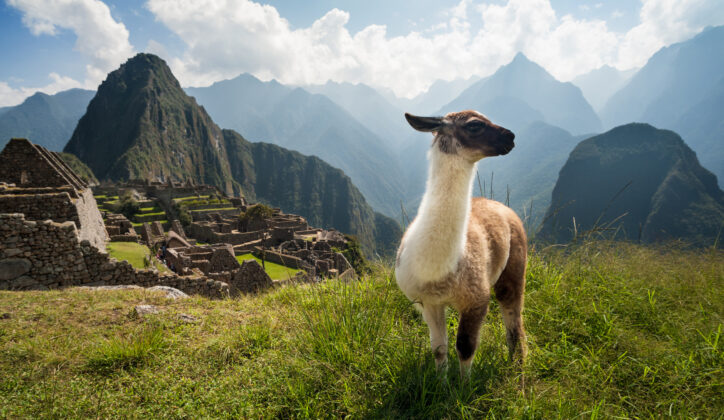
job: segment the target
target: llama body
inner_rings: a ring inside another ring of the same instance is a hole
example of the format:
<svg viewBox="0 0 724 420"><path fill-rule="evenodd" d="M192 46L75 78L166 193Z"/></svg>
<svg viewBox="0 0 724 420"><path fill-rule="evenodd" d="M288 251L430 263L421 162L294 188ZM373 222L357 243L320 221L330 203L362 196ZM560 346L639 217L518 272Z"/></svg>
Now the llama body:
<svg viewBox="0 0 724 420"><path fill-rule="evenodd" d="M406 116L415 129L436 133L428 156L430 163L426 191L416 217L406 231L397 254L396 277L399 287L411 301L420 304L423 316L430 329L431 344L438 368L445 368L448 344L445 323L445 307L452 306L461 316L456 345L463 375L468 374L478 342L479 330L488 308L491 288L495 290L497 298L500 302L507 333L508 345L511 359L519 346L523 358L525 354L522 312L527 249L525 233L521 221L511 209L497 202L480 198L472 199L472 188L476 162L483 157L507 153L513 146L513 133L491 123L483 116L473 111L466 111L435 119Z"/></svg>

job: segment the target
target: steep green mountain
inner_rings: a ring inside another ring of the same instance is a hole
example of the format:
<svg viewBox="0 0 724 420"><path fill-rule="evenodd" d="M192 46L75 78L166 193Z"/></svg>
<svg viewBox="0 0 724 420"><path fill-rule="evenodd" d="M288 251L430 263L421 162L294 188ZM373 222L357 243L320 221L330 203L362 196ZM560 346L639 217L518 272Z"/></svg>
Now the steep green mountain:
<svg viewBox="0 0 724 420"><path fill-rule="evenodd" d="M587 139L578 144L561 170L558 180L553 190L551 204L540 236L548 240L564 243L573 237L573 221L579 234L594 228L608 227L621 229L616 236L649 243L672 239L683 239L699 246L711 246L724 225L724 193L717 185L715 176L699 164L695 154L675 132L655 128L647 124L633 123L615 128L603 134Z"/></svg>
<svg viewBox="0 0 724 420"><path fill-rule="evenodd" d="M140 178L153 179L175 178L180 180L193 179L199 182L218 186L228 194L240 193L239 188L233 183L223 147L221 131L202 108L186 95L164 61L153 55L139 54L108 75L89 105L86 113L80 120L64 151L74 154L89 166L99 179L123 180Z"/></svg>
<svg viewBox="0 0 724 420"><path fill-rule="evenodd" d="M82 179L88 183L92 185L97 185L99 182L95 175L93 173L91 169L85 164L76 156L70 153L61 152L59 154L65 163Z"/></svg>
<svg viewBox="0 0 724 420"><path fill-rule="evenodd" d="M399 208L399 201L403 187L399 170L393 152L386 142L380 138L352 115L323 95L311 94L303 89L284 86L275 81L263 82L248 74L243 74L233 79L223 81L204 88L190 88L186 91L198 100L220 125L239 131L251 140L270 142L306 154L318 156L330 164L343 170L360 189L369 203L376 209L388 215L395 215Z"/></svg>
<svg viewBox="0 0 724 420"><path fill-rule="evenodd" d="M635 73L637 69L622 71L607 65L604 66L582 75L580 75L571 81L575 85L580 88L585 98L597 112L600 112L608 100L612 95L626 84Z"/></svg>
<svg viewBox="0 0 724 420"><path fill-rule="evenodd" d="M515 131L523 128L535 119L540 119L549 124L560 127L574 134L585 134L599 131L602 125L596 114L583 96L579 88L570 83L559 82L542 67L526 58L522 53L518 53L510 63L500 68L491 76L481 80L466 89L453 101L442 107L440 114L467 109L474 109L483 113L493 120L505 125Z"/></svg>
<svg viewBox="0 0 724 420"><path fill-rule="evenodd" d="M39 92L27 98L22 104L0 110L0 149L4 146L10 138L16 137L27 138L40 145L52 151L61 151L70 137L79 119L84 113L89 102L94 95L93 91L78 89L72 89L52 95L48 95Z"/></svg>
<svg viewBox="0 0 724 420"><path fill-rule="evenodd" d="M251 200L259 200L305 217L314 225L336 228L344 232L357 235L367 250L376 250L382 254L393 248L401 233L395 222L374 212L348 177L319 158L306 156L275 145L249 142L233 131L221 130L211 119L203 108L184 92L164 61L151 54L138 54L108 76L89 105L87 113L82 117L65 150L79 157L101 180L152 179L193 180L198 183L215 185L230 194L247 196Z"/></svg>
<svg viewBox="0 0 724 420"><path fill-rule="evenodd" d="M627 85L611 97L602 112L602 118L608 127L633 121L646 122L656 126L677 131L698 155L703 165L717 175L720 181L724 178L724 151L721 146L713 150L712 143L721 145L721 125L724 115L721 108L708 108L721 103L724 80L724 26L706 29L692 39L663 48L651 57L647 63L630 81Z"/></svg>

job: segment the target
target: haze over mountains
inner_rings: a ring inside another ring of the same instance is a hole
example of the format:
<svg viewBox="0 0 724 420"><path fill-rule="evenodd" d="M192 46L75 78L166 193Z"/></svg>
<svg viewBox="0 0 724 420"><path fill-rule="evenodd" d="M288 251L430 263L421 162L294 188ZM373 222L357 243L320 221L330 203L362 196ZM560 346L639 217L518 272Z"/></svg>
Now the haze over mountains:
<svg viewBox="0 0 724 420"><path fill-rule="evenodd" d="M601 114L608 128L632 121L646 122L658 127L676 130L698 155L703 165L714 172L721 182L724 172L724 133L721 129L721 122L724 117L724 111L720 105L724 99L724 26L706 29L690 40L664 48L654 54L645 66L633 76L627 85L611 97Z"/></svg>
<svg viewBox="0 0 724 420"><path fill-rule="evenodd" d="M532 200L533 220L539 220L545 211L559 170L578 140L572 134L594 133L600 129L601 125L596 114L584 98L580 90L572 84L559 82L538 65L529 60L519 53L510 63L502 67L491 76L480 80L463 91L456 99L442 107L436 114L440 114L467 109L475 109L483 113L493 121L516 132L516 148L508 156L484 159L478 164L480 176L487 181L487 189L493 183L492 196L504 202L510 191L510 205L522 215L531 209L530 205ZM407 205L414 210L423 191L427 168L425 156L431 138L429 134L415 133L416 141L411 142L405 154L410 159L402 162L409 183Z"/></svg>
<svg viewBox="0 0 724 420"><path fill-rule="evenodd" d="M343 170L359 188L374 208L388 215L396 215L403 186L394 154L388 144L341 107L325 96L311 94L303 89L284 86L275 81L263 82L248 74L243 74L236 78L216 83L209 87L187 89L220 125L240 132L253 141L266 141L307 154L318 156L330 164Z"/></svg>
<svg viewBox="0 0 724 420"><path fill-rule="evenodd" d="M560 127L574 134L582 134L600 131L602 126L598 117L583 96L579 88L570 83L561 83L540 66L519 53L510 63L500 68L491 76L477 82L462 92L457 98L441 108L440 114L467 109L475 109L503 125L516 129L520 129L537 120Z"/></svg>
<svg viewBox="0 0 724 420"><path fill-rule="evenodd" d="M0 149L4 146L11 137L24 137L32 139L37 143L53 151L61 151L70 137L79 119L83 115L88 104L95 92L81 89L73 89L49 95L39 92L29 97L20 105L0 109Z"/></svg>
<svg viewBox="0 0 724 420"><path fill-rule="evenodd" d="M638 69L632 69L625 71L621 71L605 64L604 66L585 74L579 76L572 80L572 83L580 88L585 98L591 105L595 111L600 113L612 95L624 86L636 72Z"/></svg>
<svg viewBox="0 0 724 420"><path fill-rule="evenodd" d="M387 91L360 84L338 83L298 87L286 86L275 81L263 82L247 74L206 87L185 89L208 111L208 115L174 85L174 95L158 95L143 112L156 112L160 117L140 124L144 146L162 154L168 135L186 137L195 141L183 155L167 156L151 161L132 151L135 147L117 139L109 147L118 159L92 157L99 179L136 176L165 177L174 174L216 184L228 191L256 191L257 185L243 177L260 169L245 165L233 170L227 149L233 136L212 126L211 117L223 127L234 129L253 141L266 141L319 158L346 173L373 208L399 220L401 204L412 217L423 192L427 169L426 152L433 136L413 131L404 121L403 112L431 115L474 108L516 133L516 148L508 156L485 159L479 164L480 182L485 184L485 195L508 203L522 216L528 216L531 228L544 219L558 175L572 152L581 141L614 126L639 121L676 131L698 156L701 165L717 174L720 183L724 173L724 91L724 26L709 29L687 41L660 50L635 74L604 67L576 78L572 83L561 83L540 66L521 54L486 78L435 82L427 92L412 99L397 98ZM87 101L64 102L59 113L56 105L43 105L52 111L28 111L30 105L45 104L70 96L71 91L52 96L38 94L19 106L0 109L0 131L7 120L18 122L4 137L26 136L51 149L60 151L64 129L70 139L67 115L83 115ZM116 106L114 111L107 109L93 121L128 116L137 102L114 103L109 98L123 94L106 94L104 106ZM277 165L256 152L262 146L249 146L242 158L255 156L267 165ZM115 139L126 127L106 125L101 136ZM167 99L189 110L175 114L165 110ZM93 147L67 145L79 153L92 154ZM325 209L318 207L301 214L324 213ZM57 127L46 133L36 128L43 125ZM263 192L260 198L271 201L271 192ZM206 148L221 150L209 154ZM200 161L204 169L193 167Z"/></svg>

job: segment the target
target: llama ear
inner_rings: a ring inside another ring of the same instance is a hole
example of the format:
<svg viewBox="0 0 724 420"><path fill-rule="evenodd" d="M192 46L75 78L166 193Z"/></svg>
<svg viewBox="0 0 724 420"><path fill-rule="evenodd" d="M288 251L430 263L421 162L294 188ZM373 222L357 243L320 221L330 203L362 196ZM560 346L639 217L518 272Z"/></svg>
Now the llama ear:
<svg viewBox="0 0 724 420"><path fill-rule="evenodd" d="M442 117L421 117L405 113L405 117L409 124L416 130L424 132L430 132L437 131L443 124Z"/></svg>

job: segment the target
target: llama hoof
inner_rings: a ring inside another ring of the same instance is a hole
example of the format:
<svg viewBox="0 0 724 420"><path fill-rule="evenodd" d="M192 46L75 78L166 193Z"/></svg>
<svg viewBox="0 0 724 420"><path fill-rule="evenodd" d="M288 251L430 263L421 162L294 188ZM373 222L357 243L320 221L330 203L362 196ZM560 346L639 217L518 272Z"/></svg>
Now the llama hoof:
<svg viewBox="0 0 724 420"><path fill-rule="evenodd" d="M460 364L460 376L462 381L464 382L468 382L470 378L471 374L472 362L472 358L467 361L461 361Z"/></svg>

